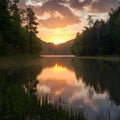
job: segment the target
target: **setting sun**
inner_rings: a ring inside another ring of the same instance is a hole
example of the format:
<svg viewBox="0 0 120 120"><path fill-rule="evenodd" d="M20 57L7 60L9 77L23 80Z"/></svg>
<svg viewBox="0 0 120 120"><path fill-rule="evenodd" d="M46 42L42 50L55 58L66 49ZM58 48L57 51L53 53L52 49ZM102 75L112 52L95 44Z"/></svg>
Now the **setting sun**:
<svg viewBox="0 0 120 120"><path fill-rule="evenodd" d="M50 29L52 30L46 29L41 29L40 25L38 29L39 32L37 36L41 38L43 41L54 43L56 45L67 42L67 41L72 39L76 37L75 36L77 32L75 31L73 31L69 28L64 28Z"/></svg>
<svg viewBox="0 0 120 120"><path fill-rule="evenodd" d="M56 46L57 45L61 44L67 41L59 39L58 40L54 40L53 42Z"/></svg>

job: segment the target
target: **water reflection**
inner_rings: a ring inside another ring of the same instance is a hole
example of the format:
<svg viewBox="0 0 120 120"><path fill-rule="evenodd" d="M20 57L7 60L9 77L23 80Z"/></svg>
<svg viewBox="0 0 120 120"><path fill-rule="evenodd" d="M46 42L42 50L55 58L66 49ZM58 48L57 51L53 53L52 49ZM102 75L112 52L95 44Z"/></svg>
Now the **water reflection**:
<svg viewBox="0 0 120 120"><path fill-rule="evenodd" d="M68 58L54 58L43 58L37 59L37 62L32 61L32 65L29 61L29 64L22 64L22 66L12 66L8 68L3 66L0 70L0 117L3 120L7 119L28 120L32 120L34 116L38 115L38 110L43 116L44 120L48 118L53 119L49 117L54 113L56 109L53 110L53 106L49 107L52 108L52 113L48 113L51 111L51 108L49 112L43 104L46 101L46 94L47 96L47 103L54 103L60 100L59 98L61 95L62 103L71 108L83 108L85 116L87 116L88 120L120 120L120 92L119 94L120 88L119 86L120 82L120 61L116 62L101 60L90 59ZM62 111L66 116L66 111L62 109ZM43 93L45 96L45 101L42 97ZM45 116L46 110L48 115ZM61 120L69 120L65 119L61 118ZM58 116L61 117L60 113ZM57 118L54 120L58 120ZM41 119L43 118L38 118Z"/></svg>
<svg viewBox="0 0 120 120"><path fill-rule="evenodd" d="M37 80L40 82L37 84L37 91L38 93L45 92L49 93L53 96L54 94L54 96L59 95L63 95L61 96L65 99L63 100L67 100L66 102L68 103L68 100L71 100L74 96L81 94L80 92L85 86L85 85L82 81L82 80L77 81L76 78L75 73L71 70L70 70L65 66L60 65L56 63L54 64L56 65L52 65L54 66L44 68L41 73L37 76Z"/></svg>
<svg viewBox="0 0 120 120"><path fill-rule="evenodd" d="M120 109L119 105L114 105L116 104L120 104L120 92L119 94L120 88L119 86L120 82L120 62L115 62L102 60L88 59L76 59L72 60L72 64L74 68L76 75L77 79L81 78L82 77L84 82L86 83L86 86L90 86L90 88L94 89L97 94L95 95L102 95L104 94L100 94L105 92L106 96L104 99L101 99L101 97L97 99L97 97L92 97L92 101L89 103L91 103L95 106L97 106L97 109L93 110L95 109L92 110L90 104L84 104L84 105L86 108L86 114L93 120L93 119L98 120L96 119L109 120L115 120L120 119L120 118L117 117L120 117ZM93 96L93 91L92 94ZM83 100L82 102L84 102ZM91 115L90 113L91 111ZM91 94L90 95L91 97Z"/></svg>
<svg viewBox="0 0 120 120"><path fill-rule="evenodd" d="M37 83L36 82L36 76L41 70L41 66L29 66L27 67L19 68L13 67L15 68L1 69L0 70L0 119L3 120L32 120L32 119L35 114L37 110L36 111L37 103L35 95L34 97L35 90L36 92L36 87L35 87Z"/></svg>
<svg viewBox="0 0 120 120"><path fill-rule="evenodd" d="M65 98L67 98L67 102L73 100L80 98L84 98L89 97L89 98L93 97L97 97L99 96L100 98L100 95L98 93L97 96L96 95L96 93L93 87L87 86L86 85L84 81L83 83L83 78L81 77L77 79L74 71L70 70L65 66L63 66L59 64L55 63L55 65L52 65L54 66L44 68L41 73L37 76L37 80L40 82L37 84L37 89L38 93L49 93L54 95L61 94L65 100ZM101 97L104 97L102 95L101 93Z"/></svg>
<svg viewBox="0 0 120 120"><path fill-rule="evenodd" d="M119 92L120 88L119 86L120 80L120 62L116 62L100 60L90 60L92 59L86 60L81 60L77 59L74 61L73 59L72 64L73 66L77 77L78 79L82 77L86 84L87 85L93 86L96 92L99 93L100 93L106 90L109 92L110 96L110 98L116 102L116 103L120 104L120 100L119 96L120 96Z"/></svg>
<svg viewBox="0 0 120 120"><path fill-rule="evenodd" d="M119 63L115 62L110 62L102 60L89 59L65 58L53 59L55 58L49 58L49 60L44 58L43 62L44 61L50 61L45 63L45 66L42 71L37 77L38 82L37 87L37 93L38 97L41 93L47 93L55 97L58 95L62 96L64 102L69 106L79 107L84 108L85 114L87 116L91 119L93 120L97 120L98 118L105 119L117 120L118 117L120 113L120 109L119 106L115 105L114 101L119 104L119 91L118 93L119 88L119 84L116 85L116 82L120 83L119 82L118 80L120 79L119 74L120 72L118 67Z"/></svg>

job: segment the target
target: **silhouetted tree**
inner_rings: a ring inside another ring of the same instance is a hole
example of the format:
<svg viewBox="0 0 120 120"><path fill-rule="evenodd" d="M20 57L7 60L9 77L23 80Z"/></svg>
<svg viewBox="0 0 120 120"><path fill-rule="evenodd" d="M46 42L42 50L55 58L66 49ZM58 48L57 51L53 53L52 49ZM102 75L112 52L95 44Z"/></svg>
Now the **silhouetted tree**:
<svg viewBox="0 0 120 120"><path fill-rule="evenodd" d="M27 14L27 26L26 26L29 33L29 49L31 54L32 52L32 43L34 42L32 42L34 38L36 33L38 33L37 28L38 22L37 24L36 19L37 19L32 9L31 8L27 8L26 10Z"/></svg>
<svg viewBox="0 0 120 120"><path fill-rule="evenodd" d="M27 8L27 10L20 10L17 6L17 2L18 4L19 0L2 0L0 3L0 55L9 54L25 54L30 53L35 54L39 54L39 53L41 50L41 44L39 38L38 39L36 35L37 31L37 27L38 23L36 21L37 18L36 18L34 13L32 9L31 8ZM25 25L23 24L23 20L24 18ZM25 15L24 17L22 16ZM21 12L22 11L24 12Z"/></svg>
<svg viewBox="0 0 120 120"><path fill-rule="evenodd" d="M112 9L110 13L109 14L109 18L106 22L102 20L95 20L97 21L93 22L92 16L88 16L88 23L89 27L85 27L85 30L79 35L77 35L74 41L73 45L71 49L73 54L76 55L109 55L120 55L120 22L120 7L119 5L116 9Z"/></svg>

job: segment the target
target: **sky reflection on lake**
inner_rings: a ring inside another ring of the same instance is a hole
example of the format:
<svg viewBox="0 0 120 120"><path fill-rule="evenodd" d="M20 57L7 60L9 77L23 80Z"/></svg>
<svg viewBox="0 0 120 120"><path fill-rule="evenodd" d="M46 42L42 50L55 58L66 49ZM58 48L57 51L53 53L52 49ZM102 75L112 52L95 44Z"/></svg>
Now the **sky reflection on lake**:
<svg viewBox="0 0 120 120"><path fill-rule="evenodd" d="M37 58L31 60L25 59L20 60L18 59L2 65L2 63L0 67L0 103L1 111L6 108L6 111L9 111L8 107L10 102L11 106L10 111L15 112L20 108L22 108L21 112L23 111L23 117L26 117L23 110L27 110L30 106L33 114L33 107L36 112L37 108L33 106L38 102L42 103L43 99L45 99L43 95L48 96L48 103L59 103L60 99L64 107L68 107L75 109L82 108L85 115L90 120L120 120L120 86L119 88L120 82L120 61L111 61L100 59L93 59L70 57L53 57L47 57ZM32 103L33 96L35 97L33 104L26 100L31 100ZM6 102L7 106L4 105ZM8 113L4 112L5 114L3 116ZM24 107L21 106L22 103ZM31 115L31 113L28 114ZM16 104L13 103L18 103Z"/></svg>
<svg viewBox="0 0 120 120"><path fill-rule="evenodd" d="M120 113L120 107L119 107L113 103L115 102L109 100L110 97L109 92L110 91L105 90L97 93L93 86L86 84L82 76L78 78L77 77L75 72L72 66L66 67L69 65L65 65L66 63L68 64L69 62L65 60L65 58L62 59L65 64L63 64L54 60L53 61L54 61L50 66L49 64L52 60L52 57L49 62L48 61L48 66L46 65L43 69L41 73L37 75L37 80L39 81L37 85L37 96L38 96L42 93L46 93L53 97L61 96L65 104L72 107L73 106L77 108L80 107L84 108L85 112L85 115L89 117L89 118L93 120L97 120L100 115L102 114L101 118L104 119L112 120L116 120L118 116Z"/></svg>

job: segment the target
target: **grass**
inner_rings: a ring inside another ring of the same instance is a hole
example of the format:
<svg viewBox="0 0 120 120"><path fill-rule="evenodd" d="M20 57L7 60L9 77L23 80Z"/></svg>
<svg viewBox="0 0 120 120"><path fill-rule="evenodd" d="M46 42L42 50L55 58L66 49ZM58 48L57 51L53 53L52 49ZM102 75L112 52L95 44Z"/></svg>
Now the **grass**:
<svg viewBox="0 0 120 120"><path fill-rule="evenodd" d="M47 94L39 94L39 98L36 94L36 85L37 87L36 74L37 76L41 69L42 68L30 67L31 66L23 68L15 69L0 69L0 120L85 120L85 118L81 109L78 111L77 112L75 108L69 109L64 105L60 99L58 99L58 102L50 102L52 97L49 94L49 98Z"/></svg>
<svg viewBox="0 0 120 120"><path fill-rule="evenodd" d="M35 96L32 96L24 95L23 98L17 97L21 99L16 100L18 99L14 96L9 96L9 99L3 101L4 104L0 106L0 118L3 120L86 120L83 113L81 109L79 110L75 110L74 108L68 109L64 107L61 103L57 104L48 103L48 99L47 96L42 96L42 104L38 101L36 100Z"/></svg>

